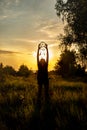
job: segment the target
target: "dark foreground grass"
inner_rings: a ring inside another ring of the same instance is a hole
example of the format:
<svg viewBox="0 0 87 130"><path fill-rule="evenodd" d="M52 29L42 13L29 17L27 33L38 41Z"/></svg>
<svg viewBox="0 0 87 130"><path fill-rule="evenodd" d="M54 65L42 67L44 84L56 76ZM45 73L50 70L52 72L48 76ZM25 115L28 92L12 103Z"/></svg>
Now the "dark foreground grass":
<svg viewBox="0 0 87 130"><path fill-rule="evenodd" d="M49 130L74 130L72 129L81 130L87 130L87 84L79 81L77 82L72 81L72 82L64 80L61 78L51 75L50 82L50 87L49 91L50 97L47 103L44 99L44 90L42 93L41 103L41 107L40 108L37 102L37 94L38 90L36 78L36 75L33 75L28 78L24 78L14 77L8 76L5 80L5 81L0 83L0 130Z"/></svg>

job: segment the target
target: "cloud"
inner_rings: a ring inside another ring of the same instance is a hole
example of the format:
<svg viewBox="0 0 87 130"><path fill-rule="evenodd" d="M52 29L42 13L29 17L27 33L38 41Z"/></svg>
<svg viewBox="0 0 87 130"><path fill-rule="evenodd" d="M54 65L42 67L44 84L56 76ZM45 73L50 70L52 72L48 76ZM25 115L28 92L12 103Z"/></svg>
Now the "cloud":
<svg viewBox="0 0 87 130"><path fill-rule="evenodd" d="M15 0L17 6L19 4L20 0Z"/></svg>
<svg viewBox="0 0 87 130"><path fill-rule="evenodd" d="M7 11L4 15L0 15L0 20L11 19L13 19L23 15L25 13L23 12L15 12L11 10L7 10Z"/></svg>
<svg viewBox="0 0 87 130"><path fill-rule="evenodd" d="M17 52L5 50L0 50L0 54L22 54L19 52Z"/></svg>
<svg viewBox="0 0 87 130"><path fill-rule="evenodd" d="M36 43L36 40L32 40L21 38L15 38L14 40L19 42L30 43Z"/></svg>
<svg viewBox="0 0 87 130"><path fill-rule="evenodd" d="M21 15L23 11L18 8L18 6L20 2L20 0L1 0L0 3L0 20L3 20L9 18L7 19L11 18L15 18Z"/></svg>
<svg viewBox="0 0 87 130"><path fill-rule="evenodd" d="M56 14L56 12L54 16L55 9L53 8L54 6L55 0L43 0L45 1L37 0L31 0L33 1L27 0L2 0L2 5L0 7L2 7L2 12L0 16L1 23L0 26L0 36L1 34L4 38L11 37L9 38L16 37L29 38L37 40L40 39L56 38L58 33L54 30L56 29L57 31L57 21L56 23L51 19L55 19ZM52 13L53 11L53 15ZM17 4L19 5L16 5Z"/></svg>
<svg viewBox="0 0 87 130"><path fill-rule="evenodd" d="M62 33L63 33L63 24L60 22L59 24L57 20L53 20L51 19L47 20L47 19L42 21L40 22L42 23L38 24L37 28L37 32L40 32L47 35L49 38L57 38L58 35Z"/></svg>
<svg viewBox="0 0 87 130"><path fill-rule="evenodd" d="M8 47L13 48L17 50L19 49L21 50L25 50L26 52L26 48L28 50L36 49L38 43L42 41L44 41L48 43L49 44L56 43L57 38L58 34L62 32L62 28L63 26L58 20L55 12L55 15L51 14L56 10L53 9L55 1L56 0L43 0L45 1L37 0L31 0L33 1L27 0L0 0L2 4L0 7L2 7L3 12L0 16L0 20L1 19L4 21L0 21L1 22L0 27L0 39L3 39L3 42L0 42L0 45L1 43L3 48L4 45L4 48L8 48L7 50L9 49ZM8 41L5 41L6 40ZM3 43L4 42L6 43Z"/></svg>
<svg viewBox="0 0 87 130"><path fill-rule="evenodd" d="M23 46L24 45L28 46L27 45L29 46L32 45L30 46L34 45L34 47L33 48L39 44L39 43L43 41L49 44L49 47L53 47L58 46L58 40L56 39L45 39L33 40L20 38L13 39L18 42L16 43L20 42L22 46L22 42L23 44L24 42Z"/></svg>
<svg viewBox="0 0 87 130"><path fill-rule="evenodd" d="M4 6L6 8L7 7L8 8L10 6L14 5L18 5L20 1L21 0L0 0L0 6Z"/></svg>
<svg viewBox="0 0 87 130"><path fill-rule="evenodd" d="M52 47L58 47L58 43L53 43L49 45L50 49Z"/></svg>
<svg viewBox="0 0 87 130"><path fill-rule="evenodd" d="M5 15L0 15L0 20L3 20L7 18L9 16Z"/></svg>

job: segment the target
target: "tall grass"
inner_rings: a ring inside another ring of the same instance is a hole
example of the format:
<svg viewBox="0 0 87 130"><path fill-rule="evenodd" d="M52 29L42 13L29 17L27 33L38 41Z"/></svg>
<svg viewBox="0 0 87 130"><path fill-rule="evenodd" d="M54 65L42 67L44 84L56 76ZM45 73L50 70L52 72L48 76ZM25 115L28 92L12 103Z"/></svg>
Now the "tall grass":
<svg viewBox="0 0 87 130"><path fill-rule="evenodd" d="M50 75L49 84L49 93L50 97L49 102L46 103L43 99L42 104L40 110L37 103L38 84L37 86L36 75L34 74L27 78L19 77L14 77L10 76L6 77L5 81L0 83L0 130L36 130L34 129L43 130L72 130L70 129L86 130L87 128L87 84L83 82L79 81L78 82L70 81L65 80L58 76ZM44 91L43 93L43 98L44 96Z"/></svg>

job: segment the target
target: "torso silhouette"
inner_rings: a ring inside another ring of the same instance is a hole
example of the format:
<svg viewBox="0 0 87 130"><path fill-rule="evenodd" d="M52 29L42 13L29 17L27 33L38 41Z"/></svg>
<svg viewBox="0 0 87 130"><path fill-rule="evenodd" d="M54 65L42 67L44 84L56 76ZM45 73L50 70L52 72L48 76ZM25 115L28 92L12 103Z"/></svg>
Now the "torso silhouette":
<svg viewBox="0 0 87 130"><path fill-rule="evenodd" d="M48 84L48 66L44 59L41 59L38 64L38 73L37 78L39 86L40 85L44 84L44 85Z"/></svg>

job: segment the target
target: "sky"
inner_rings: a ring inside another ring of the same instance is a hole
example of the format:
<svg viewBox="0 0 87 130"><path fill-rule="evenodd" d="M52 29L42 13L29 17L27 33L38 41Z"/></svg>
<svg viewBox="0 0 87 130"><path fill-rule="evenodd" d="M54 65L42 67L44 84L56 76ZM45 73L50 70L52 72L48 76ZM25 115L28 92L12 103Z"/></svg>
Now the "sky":
<svg viewBox="0 0 87 130"><path fill-rule="evenodd" d="M27 65L29 69L36 70L37 70L37 59L36 59L38 44L43 41L47 43L48 44L49 56L49 70L51 70L53 69L57 59L59 58L60 50L58 47L59 43L58 39L58 35L61 33L63 33L63 26L64 26L60 19L57 17L55 8L56 0L0 0L0 63L2 62L4 66L6 65L10 65L14 67L17 70L22 64Z"/></svg>

